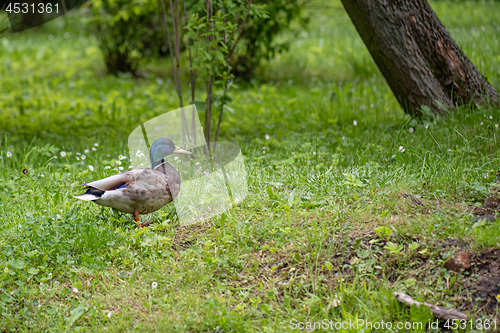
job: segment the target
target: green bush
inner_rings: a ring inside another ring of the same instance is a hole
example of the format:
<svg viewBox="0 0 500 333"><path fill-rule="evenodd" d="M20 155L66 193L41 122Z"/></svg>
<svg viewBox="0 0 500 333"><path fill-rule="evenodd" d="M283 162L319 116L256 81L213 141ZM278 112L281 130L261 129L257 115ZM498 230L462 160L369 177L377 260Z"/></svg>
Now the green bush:
<svg viewBox="0 0 500 333"><path fill-rule="evenodd" d="M156 0L91 0L87 4L92 14L89 20L93 31L98 38L108 72L114 74L121 72L135 72L138 68L140 59L155 56L165 52L163 33L159 20Z"/></svg>
<svg viewBox="0 0 500 333"><path fill-rule="evenodd" d="M135 72L138 68L140 59L167 54L162 28L158 15L157 0L91 0L86 4L91 10L92 14L90 20L94 32L99 40L108 72L115 74L119 72ZM256 69L263 59L269 59L278 53L288 50L291 40L307 24L308 18L302 13L307 0L258 0L255 4L264 5L269 17L249 17L246 22L236 56L232 62L233 72L235 76L245 80L252 78ZM288 32L291 38L279 38L279 33ZM194 4L190 1L186 1L187 13ZM185 50L185 45L181 45L181 50ZM168 14L167 21L171 22Z"/></svg>
<svg viewBox="0 0 500 333"><path fill-rule="evenodd" d="M287 51L293 38L305 27L309 20L304 14L303 8L306 6L307 0L260 0L253 3L260 5L265 5L265 10L268 14L268 18L259 17L248 20L245 25L242 36L242 41L232 64L234 75L244 80L249 80L254 76L255 72L262 60L272 58L279 52ZM279 38L283 32L288 32L291 38Z"/></svg>

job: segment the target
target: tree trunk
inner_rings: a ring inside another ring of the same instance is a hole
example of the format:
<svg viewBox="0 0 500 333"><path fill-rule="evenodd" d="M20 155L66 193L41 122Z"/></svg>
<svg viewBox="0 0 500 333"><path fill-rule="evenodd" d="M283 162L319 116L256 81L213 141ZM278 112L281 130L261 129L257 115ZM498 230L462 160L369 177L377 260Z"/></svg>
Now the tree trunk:
<svg viewBox="0 0 500 333"><path fill-rule="evenodd" d="M457 45L446 30L426 0L341 0L347 12L381 72L384 76L398 101L405 112L417 116L421 115L421 105L428 105L433 112L443 114L445 109L466 104L472 101L481 104L498 102L499 95Z"/></svg>

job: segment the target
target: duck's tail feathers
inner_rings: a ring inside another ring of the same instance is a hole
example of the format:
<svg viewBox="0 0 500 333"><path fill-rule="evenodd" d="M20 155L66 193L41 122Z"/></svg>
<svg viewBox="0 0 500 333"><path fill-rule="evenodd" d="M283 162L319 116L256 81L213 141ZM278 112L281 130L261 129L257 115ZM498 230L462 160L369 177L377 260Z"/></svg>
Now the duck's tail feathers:
<svg viewBox="0 0 500 333"><path fill-rule="evenodd" d="M99 199L101 198L92 194L87 193L83 193L85 194L76 195L73 197L86 201L94 201Z"/></svg>

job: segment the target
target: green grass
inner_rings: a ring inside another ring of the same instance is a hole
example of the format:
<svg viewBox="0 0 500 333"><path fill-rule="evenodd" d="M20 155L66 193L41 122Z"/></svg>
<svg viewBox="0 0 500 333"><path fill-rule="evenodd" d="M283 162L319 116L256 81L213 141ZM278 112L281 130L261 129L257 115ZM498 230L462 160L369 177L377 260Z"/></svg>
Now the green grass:
<svg viewBox="0 0 500 333"><path fill-rule="evenodd" d="M392 298L392 291L402 291L427 302L470 311L477 318L494 318L475 306L472 291L464 286L468 277L443 270L443 261L455 252L459 240L472 253L500 247L500 222L473 223L469 209L486 199L500 166L500 109L462 108L446 119L429 117L421 122L404 115L344 11L333 1L326 10L311 3L312 24L290 50L265 65L256 81L232 91L234 114L228 112L222 127L223 138L239 144L246 158L250 196L224 216L186 227L180 226L171 207L164 208L151 217L159 223L148 229L135 230L131 217L72 198L82 190L76 185L113 174L120 154L127 155L126 139L129 132L141 122L178 107L174 85L169 78L169 60L157 60L143 65L143 79L107 76L96 42L84 29L78 13L0 40L0 113L0 209L3 213L0 228L0 331L155 331L216 332L291 331L290 321L352 320L429 322L431 315L422 309L404 307ZM500 55L498 3L438 2L432 4L446 28L494 86L500 90ZM416 205L407 192L419 197L424 206ZM127 158L120 165L128 168Z"/></svg>

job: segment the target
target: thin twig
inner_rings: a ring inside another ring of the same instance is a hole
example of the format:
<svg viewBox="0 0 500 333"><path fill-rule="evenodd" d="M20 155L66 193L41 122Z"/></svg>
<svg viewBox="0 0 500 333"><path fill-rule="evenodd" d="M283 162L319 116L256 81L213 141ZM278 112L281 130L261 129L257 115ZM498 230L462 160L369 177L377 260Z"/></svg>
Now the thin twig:
<svg viewBox="0 0 500 333"><path fill-rule="evenodd" d="M158 3L159 6L161 2L161 4L163 11L163 23L165 24L162 24L164 35L168 43L170 55L170 57L172 69L174 73L174 82L176 85L176 89L177 87L177 79L175 73L174 58L172 45L168 28L168 26L166 18L166 12L164 2L165 1L161 0Z"/></svg>
<svg viewBox="0 0 500 333"><path fill-rule="evenodd" d="M239 22L241 9L243 6L243 2L242 2L239 7L238 10L236 17L236 20L233 22ZM229 40L232 40L234 35L234 31L236 30L233 29L229 38Z"/></svg>
<svg viewBox="0 0 500 333"><path fill-rule="evenodd" d="M247 10L243 21L240 27L240 31L238 37L235 42L232 48L228 53L228 58L230 58L236 47L242 35L244 26L246 22L249 12L251 5L251 4L253 0L249 0L249 2Z"/></svg>
<svg viewBox="0 0 500 333"><path fill-rule="evenodd" d="M182 94L182 89L180 75L180 31L179 4L178 0L173 4L172 0L169 0L170 7L171 11L171 15L173 32L175 53L176 67L174 71L174 76L176 76L176 88L178 95L180 103L181 109L181 125L183 142L185 149L186 139L186 133L189 137L189 130L187 127L187 123L185 115Z"/></svg>
<svg viewBox="0 0 500 333"><path fill-rule="evenodd" d="M206 103L205 126L206 156L208 156L210 152L211 123L211 114L212 98L213 80L213 76L209 72L206 89L207 94ZM213 37L210 34L211 31L213 35L213 28L211 20L211 1L207 0L206 4L207 26L207 53L210 53L211 43Z"/></svg>
<svg viewBox="0 0 500 333"><path fill-rule="evenodd" d="M447 320L469 320L469 315L463 312L438 306L423 302L419 302L413 299L408 295L403 293L393 292L394 295L398 301L403 303L408 306L415 305L419 307L423 305L429 308L435 318Z"/></svg>
<svg viewBox="0 0 500 333"><path fill-rule="evenodd" d="M189 37L188 40L188 47L189 57L190 71L191 93L191 99L193 104L195 101L195 93L196 75L196 71L193 67L193 62L191 46L192 46L192 41ZM192 113L192 132L194 144L195 148L196 146L196 140L195 117L195 109L193 106ZM186 23L186 26L188 21L186 6L185 1L185 0L181 0L183 1L183 6Z"/></svg>
<svg viewBox="0 0 500 333"><path fill-rule="evenodd" d="M179 96L179 99L181 107L183 107L182 94L182 89L180 85L180 81L179 68L180 68L179 61L179 45L178 32L176 28L176 21L174 15L174 9L173 5L172 0L169 0L171 14L173 33L173 38L176 64L175 65L174 75L176 79L175 81L176 85L177 92Z"/></svg>
<svg viewBox="0 0 500 333"><path fill-rule="evenodd" d="M250 0L245 17L240 27L240 31L237 39L234 44L232 48L228 53L226 60L227 70L227 79L225 83L224 92L221 104L221 109L215 137L214 144L214 154L216 149L216 145L218 138L224 110L224 106L226 97L230 82L230 67L229 65L230 59L241 37L246 21L250 8L251 4L253 0ZM227 44L225 33L224 34L224 42ZM238 18L235 23L238 23L239 17L239 12L238 14ZM234 29L231 34L232 39Z"/></svg>
<svg viewBox="0 0 500 333"><path fill-rule="evenodd" d="M219 133L220 129L220 125L222 120L224 110L225 98L227 94L228 89L230 80L229 78L230 72L229 59L226 59L227 79L225 83L224 91L221 104L221 108L215 136L214 145L214 155L216 151L216 150ZM224 41L224 43L227 45L226 35L225 30L223 35ZM222 13L224 17L224 12L224 11L222 8ZM224 18L224 23L226 23L226 19Z"/></svg>

